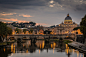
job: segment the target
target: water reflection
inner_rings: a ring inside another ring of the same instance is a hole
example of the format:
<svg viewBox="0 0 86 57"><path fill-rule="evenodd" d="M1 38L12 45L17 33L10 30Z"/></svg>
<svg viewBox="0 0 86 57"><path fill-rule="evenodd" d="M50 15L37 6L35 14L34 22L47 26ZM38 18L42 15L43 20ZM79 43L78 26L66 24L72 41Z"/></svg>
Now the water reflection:
<svg viewBox="0 0 86 57"><path fill-rule="evenodd" d="M0 52L1 56L0 57L5 57L12 56L16 54L17 54L20 56L21 56L23 55L19 55L19 53L25 54L32 53L33 53L34 56L31 55L31 57L38 56L37 54L41 54L40 55L39 57L46 56L50 57L48 56L52 57L49 55L53 55L55 57L61 56L62 57L62 56L67 57L82 57L86 56L82 53L79 53L79 51L69 48L68 45L63 43L64 42L60 43L56 41L51 41L47 43L43 40L37 40L36 43L31 43L30 39L29 41L28 39L27 41L22 43L18 42L12 43L9 48L4 48L6 47L0 48ZM49 53L45 55L45 53L45 52ZM43 53L44 55L42 55ZM28 57L27 55L26 57ZM5 54L7 55L4 55ZM58 55L57 56L57 54L58 54ZM17 56L17 57L18 57L18 56Z"/></svg>

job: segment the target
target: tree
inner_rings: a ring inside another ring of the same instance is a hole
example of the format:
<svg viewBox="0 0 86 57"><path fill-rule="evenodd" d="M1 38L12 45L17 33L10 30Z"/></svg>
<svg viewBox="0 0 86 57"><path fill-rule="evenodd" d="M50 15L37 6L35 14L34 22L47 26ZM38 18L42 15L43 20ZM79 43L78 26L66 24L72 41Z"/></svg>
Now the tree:
<svg viewBox="0 0 86 57"><path fill-rule="evenodd" d="M15 29L16 33L19 33L19 29L17 28Z"/></svg>
<svg viewBox="0 0 86 57"><path fill-rule="evenodd" d="M30 27L29 33L33 33L33 29L31 28Z"/></svg>
<svg viewBox="0 0 86 57"><path fill-rule="evenodd" d="M12 29L9 27L7 27L7 34L10 35L12 34Z"/></svg>
<svg viewBox="0 0 86 57"><path fill-rule="evenodd" d="M72 30L76 30L80 29L80 27L76 27Z"/></svg>
<svg viewBox="0 0 86 57"><path fill-rule="evenodd" d="M29 23L31 26L35 26L37 24L34 22L30 22Z"/></svg>
<svg viewBox="0 0 86 57"><path fill-rule="evenodd" d="M5 23L1 22L0 23L0 38L1 38L5 39L3 38L7 36L7 27Z"/></svg>
<svg viewBox="0 0 86 57"><path fill-rule="evenodd" d="M80 30L83 34L84 38L85 41L86 37L86 14L82 19L80 23Z"/></svg>
<svg viewBox="0 0 86 57"><path fill-rule="evenodd" d="M24 35L26 33L26 29L23 29Z"/></svg>

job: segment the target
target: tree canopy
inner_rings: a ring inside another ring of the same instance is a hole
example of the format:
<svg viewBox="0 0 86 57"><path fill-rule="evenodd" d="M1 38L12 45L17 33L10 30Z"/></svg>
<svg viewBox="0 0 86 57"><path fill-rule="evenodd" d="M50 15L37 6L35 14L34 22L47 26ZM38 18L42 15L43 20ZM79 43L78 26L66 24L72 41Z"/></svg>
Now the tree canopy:
<svg viewBox="0 0 86 57"><path fill-rule="evenodd" d="M7 34L10 35L12 34L12 29L9 27L7 27Z"/></svg>
<svg viewBox="0 0 86 57"><path fill-rule="evenodd" d="M76 30L80 29L80 27L76 27L72 30Z"/></svg>
<svg viewBox="0 0 86 57"><path fill-rule="evenodd" d="M86 14L82 19L80 23L80 27L81 25L80 29L83 34L84 38L86 38Z"/></svg>
<svg viewBox="0 0 86 57"><path fill-rule="evenodd" d="M23 29L24 35L26 33L27 29Z"/></svg>
<svg viewBox="0 0 86 57"><path fill-rule="evenodd" d="M4 41L1 39L1 36L4 40L4 36L5 38L7 35L11 35L12 34L12 30L9 26L8 28L7 25L5 23L1 22L0 23L0 42Z"/></svg>
<svg viewBox="0 0 86 57"><path fill-rule="evenodd" d="M5 23L1 22L0 23L0 36L4 37L5 36L7 35L7 27Z"/></svg>
<svg viewBox="0 0 86 57"><path fill-rule="evenodd" d="M17 28L15 29L16 33L19 33L19 29Z"/></svg>
<svg viewBox="0 0 86 57"><path fill-rule="evenodd" d="M30 25L35 26L37 24L34 22L29 22Z"/></svg>
<svg viewBox="0 0 86 57"><path fill-rule="evenodd" d="M31 28L30 27L29 33L33 33L33 29Z"/></svg>

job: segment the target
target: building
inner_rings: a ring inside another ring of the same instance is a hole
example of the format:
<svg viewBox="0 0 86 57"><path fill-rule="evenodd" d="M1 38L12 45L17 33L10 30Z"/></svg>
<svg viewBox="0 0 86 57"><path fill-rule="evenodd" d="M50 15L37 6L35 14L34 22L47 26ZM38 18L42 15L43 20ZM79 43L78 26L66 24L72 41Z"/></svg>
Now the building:
<svg viewBox="0 0 86 57"><path fill-rule="evenodd" d="M75 33L73 29L79 25L77 24L76 23L72 21L72 19L69 15L68 13L67 16L64 21L65 22L63 22L55 27L57 27L57 34L68 34Z"/></svg>

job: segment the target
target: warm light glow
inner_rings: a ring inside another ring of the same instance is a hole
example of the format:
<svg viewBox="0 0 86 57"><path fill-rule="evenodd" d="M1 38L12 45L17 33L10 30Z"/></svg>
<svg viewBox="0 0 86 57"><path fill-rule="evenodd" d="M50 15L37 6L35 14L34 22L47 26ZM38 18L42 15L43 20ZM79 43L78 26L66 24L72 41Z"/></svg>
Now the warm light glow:
<svg viewBox="0 0 86 57"><path fill-rule="evenodd" d="M51 48L55 48L56 44L55 41L52 45L51 43Z"/></svg>
<svg viewBox="0 0 86 57"><path fill-rule="evenodd" d="M70 50L69 48L67 44L66 43L66 47L65 51L67 54L72 52L71 48Z"/></svg>
<svg viewBox="0 0 86 57"><path fill-rule="evenodd" d="M68 46L66 43L66 48L67 50Z"/></svg>
<svg viewBox="0 0 86 57"><path fill-rule="evenodd" d="M52 45L51 43L51 47L52 49Z"/></svg>
<svg viewBox="0 0 86 57"><path fill-rule="evenodd" d="M26 53L28 53L28 49L27 48Z"/></svg>
<svg viewBox="0 0 86 57"><path fill-rule="evenodd" d="M39 30L39 34L44 34L44 32L41 28L41 30Z"/></svg>
<svg viewBox="0 0 86 57"><path fill-rule="evenodd" d="M5 49L4 47L4 51L5 53Z"/></svg>
<svg viewBox="0 0 86 57"><path fill-rule="evenodd" d="M16 34L15 33L14 29L12 32L12 35Z"/></svg>
<svg viewBox="0 0 86 57"><path fill-rule="evenodd" d="M42 47L43 49L44 47L44 42L43 40Z"/></svg>
<svg viewBox="0 0 86 57"><path fill-rule="evenodd" d="M11 52L13 52L13 44L11 44Z"/></svg>
<svg viewBox="0 0 86 57"><path fill-rule="evenodd" d="M79 57L79 51L76 51L77 55L77 57Z"/></svg>
<svg viewBox="0 0 86 57"><path fill-rule="evenodd" d="M14 46L13 53L15 53L15 44Z"/></svg>
<svg viewBox="0 0 86 57"><path fill-rule="evenodd" d="M74 55L74 51L75 51L73 48L73 53Z"/></svg>
<svg viewBox="0 0 86 57"><path fill-rule="evenodd" d="M84 57L84 53L83 56Z"/></svg>
<svg viewBox="0 0 86 57"><path fill-rule="evenodd" d="M40 43L40 48L42 48L43 50L45 43L44 45L44 40L41 45Z"/></svg>
<svg viewBox="0 0 86 57"><path fill-rule="evenodd" d="M41 49L41 45L40 43L40 47Z"/></svg>
<svg viewBox="0 0 86 57"><path fill-rule="evenodd" d="M39 55L40 53L40 48L39 50Z"/></svg>
<svg viewBox="0 0 86 57"><path fill-rule="evenodd" d="M53 55L54 53L54 49L56 48L53 48Z"/></svg>

